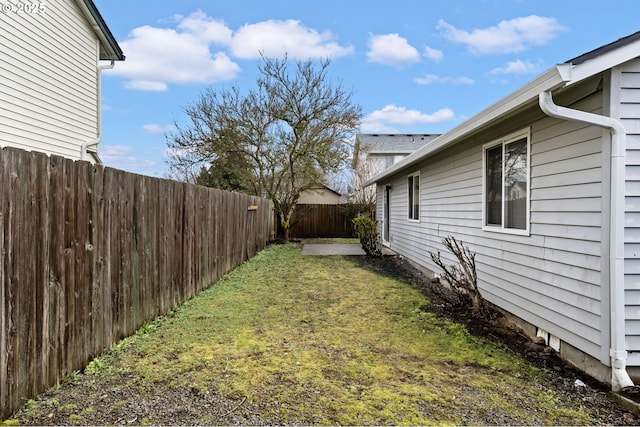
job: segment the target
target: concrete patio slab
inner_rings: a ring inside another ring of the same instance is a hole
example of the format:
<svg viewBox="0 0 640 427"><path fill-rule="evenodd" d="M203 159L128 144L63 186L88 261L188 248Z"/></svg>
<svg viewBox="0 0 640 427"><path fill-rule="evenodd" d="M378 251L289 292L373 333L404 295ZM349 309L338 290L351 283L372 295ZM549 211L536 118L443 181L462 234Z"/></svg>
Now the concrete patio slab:
<svg viewBox="0 0 640 427"><path fill-rule="evenodd" d="M303 244L301 251L302 255L345 255L364 256L365 252L362 248L360 244Z"/></svg>

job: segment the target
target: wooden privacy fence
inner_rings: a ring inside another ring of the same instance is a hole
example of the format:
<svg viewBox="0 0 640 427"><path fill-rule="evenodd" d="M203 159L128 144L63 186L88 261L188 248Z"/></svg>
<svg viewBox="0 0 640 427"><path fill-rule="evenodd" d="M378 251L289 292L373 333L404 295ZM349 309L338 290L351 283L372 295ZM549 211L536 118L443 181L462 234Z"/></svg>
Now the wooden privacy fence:
<svg viewBox="0 0 640 427"><path fill-rule="evenodd" d="M5 418L31 398L57 383L69 373L83 368L87 362L149 321L179 305L263 248L273 236L273 211L269 200L161 179L137 175L87 163L5 148L0 154L0 417ZM258 210L248 210L252 204Z"/></svg>
<svg viewBox="0 0 640 427"><path fill-rule="evenodd" d="M295 238L310 238L314 237L333 238L348 238L355 237L352 220L357 214L350 204L331 205L325 204L301 204L296 206L292 217L290 233L290 237Z"/></svg>

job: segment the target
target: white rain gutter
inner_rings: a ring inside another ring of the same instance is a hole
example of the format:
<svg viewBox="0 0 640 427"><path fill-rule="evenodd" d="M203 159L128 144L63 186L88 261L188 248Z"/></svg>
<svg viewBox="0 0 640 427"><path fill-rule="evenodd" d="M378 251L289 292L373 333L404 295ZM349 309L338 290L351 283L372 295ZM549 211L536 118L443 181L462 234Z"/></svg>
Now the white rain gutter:
<svg viewBox="0 0 640 427"><path fill-rule="evenodd" d="M609 278L611 318L610 334L611 344L610 352L612 373L612 391L621 391L628 388L635 387L626 370L627 353L625 349L624 252L625 153L626 149L626 130L621 122L612 118L556 105L553 101L551 91L544 91L539 94L539 105L543 112L549 116L562 119L582 122L609 129L611 133L611 139L610 216L610 267Z"/></svg>
<svg viewBox="0 0 640 427"><path fill-rule="evenodd" d="M92 146L96 146L100 143L102 135L102 119L101 96L101 76L102 70L111 69L115 67L115 60L111 60L109 65L97 65L96 92L96 106L97 122L96 137L86 142L81 145L81 152L80 154L81 160L88 160L88 148ZM99 165L103 163L98 156L97 152L91 154ZM97 42L97 52L100 49L99 42Z"/></svg>

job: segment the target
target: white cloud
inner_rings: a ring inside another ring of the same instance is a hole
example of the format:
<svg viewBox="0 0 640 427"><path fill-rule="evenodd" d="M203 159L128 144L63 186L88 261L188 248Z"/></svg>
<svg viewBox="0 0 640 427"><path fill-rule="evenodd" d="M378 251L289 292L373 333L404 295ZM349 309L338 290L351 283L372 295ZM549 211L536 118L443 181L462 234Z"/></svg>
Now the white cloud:
<svg viewBox="0 0 640 427"><path fill-rule="evenodd" d="M361 123L360 132L365 133L391 134L401 133L399 129L385 124L373 121L369 121L366 117Z"/></svg>
<svg viewBox="0 0 640 427"><path fill-rule="evenodd" d="M142 127L145 132L151 134L163 134L174 131L175 130L174 126L170 125L166 125L164 126L157 124L146 124L142 126Z"/></svg>
<svg viewBox="0 0 640 427"><path fill-rule="evenodd" d="M509 61L505 67L501 67L495 68L489 73L494 74L535 74L543 71L544 66L542 61L538 61L536 64L530 61L514 60L516 61Z"/></svg>
<svg viewBox="0 0 640 427"><path fill-rule="evenodd" d="M466 77L462 76L458 77L440 76L432 74L428 74L423 77L419 77L414 79L415 82L420 85L427 85L435 83L445 84L462 85L471 85L475 83L473 79Z"/></svg>
<svg viewBox="0 0 640 427"><path fill-rule="evenodd" d="M126 40L119 42L126 56L126 60L107 72L114 75L122 76L130 80L124 85L130 89L157 91L167 90L167 83L190 84L209 84L234 78L240 72L240 67L236 64L223 52L212 53L209 48L211 41L222 42L228 39L229 31L221 22L212 20L198 10L184 19L178 24L178 29L158 28L146 25L134 29Z"/></svg>
<svg viewBox="0 0 640 427"><path fill-rule="evenodd" d="M448 108L443 108L431 114L426 114L416 110L412 110L391 104L386 106L382 110L377 110L367 115L363 120L364 124L371 125L375 123L381 126L385 125L397 125L408 126L427 123L435 123L453 120L455 116L452 110Z"/></svg>
<svg viewBox="0 0 640 427"><path fill-rule="evenodd" d="M125 88L133 90L151 91L162 92L168 90L168 85L163 82L154 81L138 80L130 80L125 83Z"/></svg>
<svg viewBox="0 0 640 427"><path fill-rule="evenodd" d="M107 166L118 169L150 176L155 176L162 171L162 167L157 162L147 159L138 158L134 154L134 150L131 146L117 145L101 145L99 154L101 158Z"/></svg>
<svg viewBox="0 0 640 427"><path fill-rule="evenodd" d="M470 52L476 55L502 53L514 53L521 52L533 46L544 45L556 38L558 34L566 29L554 18L532 15L501 21L498 25L482 29L476 29L469 31L459 29L441 19L437 28L444 31L445 37L454 42L466 45Z"/></svg>
<svg viewBox="0 0 640 427"><path fill-rule="evenodd" d="M425 47L423 53L424 56L436 62L438 62L442 60L444 56L443 52L439 50L431 48L432 47L426 46Z"/></svg>
<svg viewBox="0 0 640 427"><path fill-rule="evenodd" d="M420 55L417 49L409 44L407 40L396 33L383 35L371 35L368 42L369 48L367 55L369 61L391 66L400 66L404 64L417 62L420 61Z"/></svg>
<svg viewBox="0 0 640 427"><path fill-rule="evenodd" d="M225 25L223 21L212 18L206 15L207 14L199 9L188 16L184 17L176 14L175 18L179 21L178 28L187 33L192 34L200 40L210 43L215 43L225 45L230 43L232 36L232 30Z"/></svg>
<svg viewBox="0 0 640 427"><path fill-rule="evenodd" d="M231 53L236 57L246 59L254 59L259 58L261 53L268 57L281 57L286 53L289 57L298 59L321 58L336 58L351 54L354 50L352 46L342 46L334 41L335 37L331 32L327 31L321 33L313 29L305 27L297 20L270 20L251 24L247 24L242 27L234 34L230 44Z"/></svg>
<svg viewBox="0 0 640 427"><path fill-rule="evenodd" d="M127 38L119 43L127 59L117 64L115 68L104 72L128 79L124 86L129 89L151 91L167 91L170 84L210 84L235 78L241 70L231 57L246 59L258 59L261 52L266 56L281 57L286 53L290 58L307 59L316 57L335 58L351 54L354 50L352 46L342 46L334 41L335 37L331 32L320 32L304 26L297 20L278 21L272 20L245 25L235 32L222 21L210 17L200 9L187 16L175 15L175 28L160 28L147 25L133 29Z"/></svg>
<svg viewBox="0 0 640 427"><path fill-rule="evenodd" d="M442 82L442 77L432 74L428 74L423 77L419 77L414 79L414 80L417 84L424 85L428 85L433 83Z"/></svg>

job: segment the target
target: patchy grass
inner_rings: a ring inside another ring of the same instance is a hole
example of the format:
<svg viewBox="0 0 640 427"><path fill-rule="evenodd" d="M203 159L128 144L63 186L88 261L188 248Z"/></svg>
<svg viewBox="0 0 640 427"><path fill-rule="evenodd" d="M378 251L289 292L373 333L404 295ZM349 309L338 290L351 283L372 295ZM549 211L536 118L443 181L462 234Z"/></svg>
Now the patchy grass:
<svg viewBox="0 0 640 427"><path fill-rule="evenodd" d="M98 383L120 399L121 409L151 392L170 394L188 390L194 400L215 394L240 402L222 415L259 411L260 419L267 423L366 425L486 424L594 424L594 420L584 408L546 386L546 373L489 343L470 336L462 326L440 319L422 309L429 304L422 292L409 284L368 271L339 256L304 257L295 244L270 247L223 278L218 283L166 317L146 326L135 336L114 347L110 353L91 362L85 373L85 383ZM58 402L57 410L64 413L69 423L89 423L100 410L100 397L82 402ZM161 408L151 408L135 418L139 424L168 423ZM228 418L217 418L201 413L196 424L232 423ZM18 418L28 424L37 404L33 403ZM119 424L116 415L102 422ZM54 410L42 402L43 412ZM124 420L134 419L133 415L122 416ZM178 425L189 422L177 418ZM114 412L119 406L111 402Z"/></svg>

